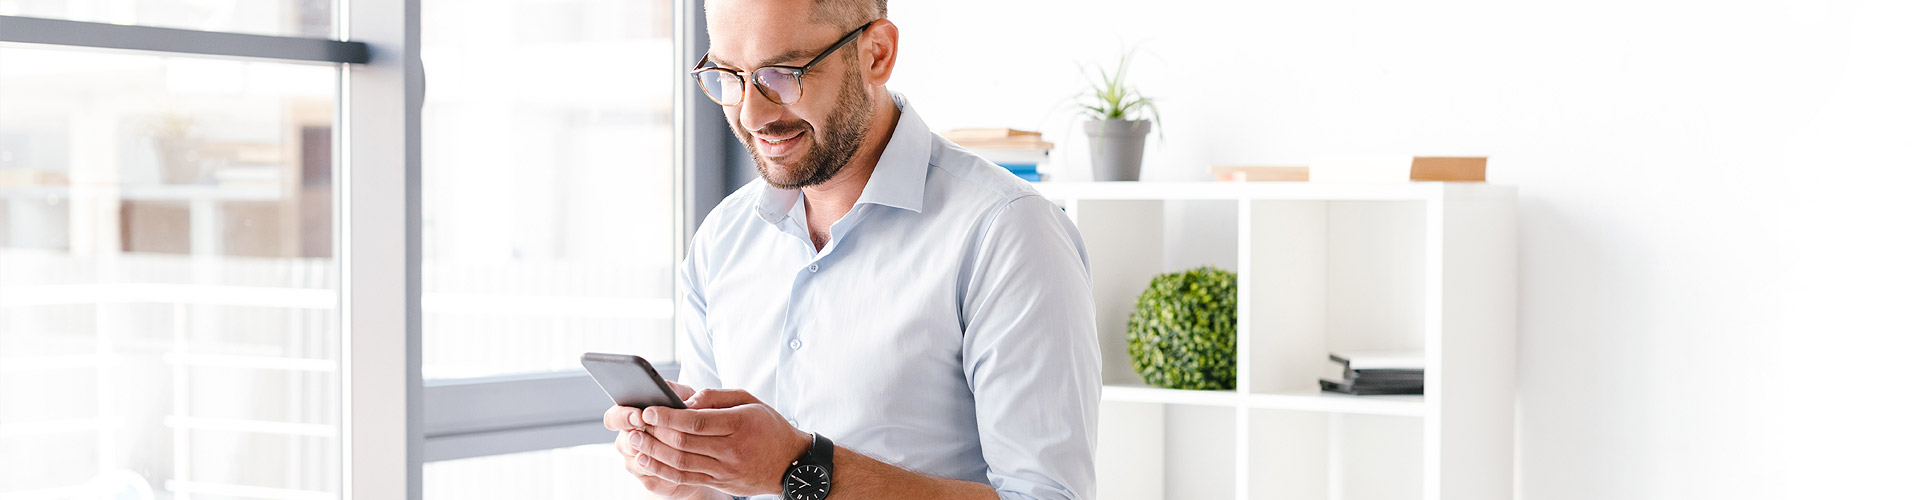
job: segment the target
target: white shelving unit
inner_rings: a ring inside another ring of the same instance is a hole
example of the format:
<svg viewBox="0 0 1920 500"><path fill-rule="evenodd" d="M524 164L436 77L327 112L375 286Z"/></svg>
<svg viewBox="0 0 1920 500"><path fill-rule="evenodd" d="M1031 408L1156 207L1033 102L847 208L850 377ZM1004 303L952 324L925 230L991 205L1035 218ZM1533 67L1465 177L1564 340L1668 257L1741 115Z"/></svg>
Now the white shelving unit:
<svg viewBox="0 0 1920 500"><path fill-rule="evenodd" d="M1097 459L1100 498L1377 499L1473 500L1512 498L1516 242L1513 187L1477 183L1403 183L1387 184L1098 182L1034 184L1074 219L1087 244L1092 263L1105 387ZM1126 324L1135 300L1154 275L1208 264L1238 272L1238 367L1235 391L1186 391L1147 387L1135 373L1126 351ZM1316 380L1333 372L1328 352L1386 349L1423 351L1427 359L1426 396L1357 396L1319 393Z"/></svg>

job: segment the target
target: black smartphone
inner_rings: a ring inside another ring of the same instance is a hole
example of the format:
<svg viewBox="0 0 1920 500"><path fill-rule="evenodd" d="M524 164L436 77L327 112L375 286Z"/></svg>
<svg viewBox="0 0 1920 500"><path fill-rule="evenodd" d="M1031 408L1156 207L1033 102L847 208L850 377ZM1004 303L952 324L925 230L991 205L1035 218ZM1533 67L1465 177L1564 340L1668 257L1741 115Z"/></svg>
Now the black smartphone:
<svg viewBox="0 0 1920 500"><path fill-rule="evenodd" d="M672 388L644 358L632 355L597 353L586 353L581 356L581 363L595 381L617 405L638 408L653 406L663 406L676 409L686 409L686 405Z"/></svg>

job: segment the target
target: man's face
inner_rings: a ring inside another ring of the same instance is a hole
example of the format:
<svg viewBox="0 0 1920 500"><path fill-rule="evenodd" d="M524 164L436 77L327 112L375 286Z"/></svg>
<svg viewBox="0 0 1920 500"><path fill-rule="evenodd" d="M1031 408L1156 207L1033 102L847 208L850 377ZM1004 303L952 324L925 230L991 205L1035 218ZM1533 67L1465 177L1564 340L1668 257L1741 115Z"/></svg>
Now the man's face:
<svg viewBox="0 0 1920 500"><path fill-rule="evenodd" d="M750 82L740 105L723 107L735 134L752 153L761 176L775 188L792 189L820 184L832 178L853 156L866 136L874 103L858 65L857 40L824 59L802 77L803 96L795 103L782 106L763 96ZM809 22L811 2L769 2L746 0L709 2L708 17L711 46L709 57L716 66L744 72L768 65L799 66L814 58L845 34L836 26Z"/></svg>

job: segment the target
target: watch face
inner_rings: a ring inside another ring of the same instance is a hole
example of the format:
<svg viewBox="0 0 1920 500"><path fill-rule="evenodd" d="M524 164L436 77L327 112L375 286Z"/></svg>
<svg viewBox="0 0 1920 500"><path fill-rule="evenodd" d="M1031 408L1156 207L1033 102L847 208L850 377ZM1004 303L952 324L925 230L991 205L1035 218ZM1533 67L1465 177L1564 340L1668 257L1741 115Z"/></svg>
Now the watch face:
<svg viewBox="0 0 1920 500"><path fill-rule="evenodd" d="M819 465L808 464L791 468L784 479L785 500L824 500L830 488L827 470Z"/></svg>

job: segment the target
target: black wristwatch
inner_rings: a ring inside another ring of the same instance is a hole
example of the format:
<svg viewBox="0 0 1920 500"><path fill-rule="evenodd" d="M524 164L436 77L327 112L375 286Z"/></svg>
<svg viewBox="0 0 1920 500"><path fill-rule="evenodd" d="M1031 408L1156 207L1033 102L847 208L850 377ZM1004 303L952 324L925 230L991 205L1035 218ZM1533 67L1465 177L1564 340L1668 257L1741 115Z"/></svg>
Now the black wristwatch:
<svg viewBox="0 0 1920 500"><path fill-rule="evenodd" d="M831 480L833 465L832 458L834 446L829 439L813 432L813 441L809 451L791 463L782 479L783 489L782 500L825 500L831 491Z"/></svg>

